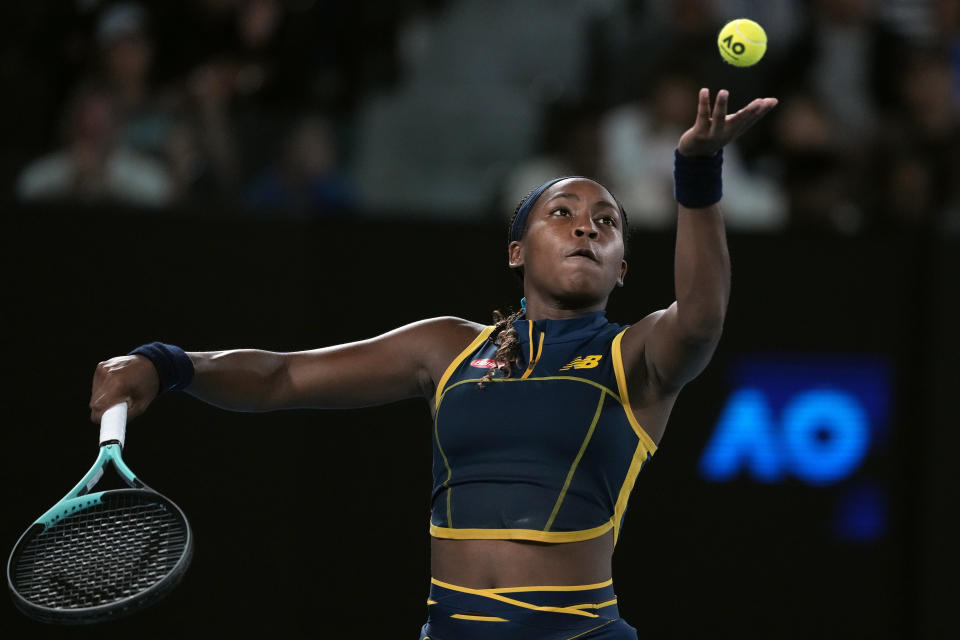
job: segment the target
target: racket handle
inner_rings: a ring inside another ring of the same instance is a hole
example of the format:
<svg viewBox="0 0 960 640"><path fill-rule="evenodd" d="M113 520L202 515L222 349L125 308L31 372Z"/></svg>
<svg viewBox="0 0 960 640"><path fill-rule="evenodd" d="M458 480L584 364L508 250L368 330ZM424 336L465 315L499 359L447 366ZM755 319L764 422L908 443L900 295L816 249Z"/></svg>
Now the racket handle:
<svg viewBox="0 0 960 640"><path fill-rule="evenodd" d="M122 402L108 408L102 415L100 426L100 445L110 441L119 442L121 449L124 444L126 423L127 419L127 402Z"/></svg>

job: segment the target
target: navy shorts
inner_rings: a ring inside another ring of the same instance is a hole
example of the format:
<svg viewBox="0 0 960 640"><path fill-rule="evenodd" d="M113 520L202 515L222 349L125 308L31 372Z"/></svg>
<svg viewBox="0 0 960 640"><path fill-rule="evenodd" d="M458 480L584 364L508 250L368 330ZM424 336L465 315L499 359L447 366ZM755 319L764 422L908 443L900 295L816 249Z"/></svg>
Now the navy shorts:
<svg viewBox="0 0 960 640"><path fill-rule="evenodd" d="M432 579L428 602L429 619L421 631L420 640L623 640L637 640L637 631L620 618L612 581L588 585L520 587L491 589L470 589Z"/></svg>

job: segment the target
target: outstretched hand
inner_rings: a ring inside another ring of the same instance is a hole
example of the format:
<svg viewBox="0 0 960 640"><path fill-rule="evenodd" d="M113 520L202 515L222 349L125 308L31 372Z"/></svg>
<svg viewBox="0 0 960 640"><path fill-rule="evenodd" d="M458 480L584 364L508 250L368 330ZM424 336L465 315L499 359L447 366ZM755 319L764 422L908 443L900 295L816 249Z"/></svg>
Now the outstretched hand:
<svg viewBox="0 0 960 640"><path fill-rule="evenodd" d="M684 156L706 156L713 155L728 143L740 136L777 105L777 98L757 98L735 113L727 116L729 92L725 90L719 90L712 110L710 104L710 90L704 87L699 93L699 102L695 124L682 135L678 144L678 151Z"/></svg>

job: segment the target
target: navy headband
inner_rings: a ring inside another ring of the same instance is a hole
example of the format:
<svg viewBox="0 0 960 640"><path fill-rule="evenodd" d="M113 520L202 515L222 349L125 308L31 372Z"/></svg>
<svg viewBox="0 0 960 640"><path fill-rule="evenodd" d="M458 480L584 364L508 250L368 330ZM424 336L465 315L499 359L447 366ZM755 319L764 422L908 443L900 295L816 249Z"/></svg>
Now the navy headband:
<svg viewBox="0 0 960 640"><path fill-rule="evenodd" d="M518 210L510 229L509 241L519 241L522 237L529 214L538 199L543 193L547 189L558 182L563 180L576 178L594 180L581 176L563 176L546 182L537 188L527 196ZM626 229L627 220L625 212L618 202L618 208L620 212L624 229Z"/></svg>

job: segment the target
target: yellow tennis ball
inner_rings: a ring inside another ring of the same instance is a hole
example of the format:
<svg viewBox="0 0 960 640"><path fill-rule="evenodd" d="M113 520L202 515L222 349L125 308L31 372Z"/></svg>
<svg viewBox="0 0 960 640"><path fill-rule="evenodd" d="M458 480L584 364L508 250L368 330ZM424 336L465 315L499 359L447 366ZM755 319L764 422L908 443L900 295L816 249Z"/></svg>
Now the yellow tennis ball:
<svg viewBox="0 0 960 640"><path fill-rule="evenodd" d="M736 19L726 24L721 30L718 36L718 47L721 55L727 63L740 67L748 67L757 63L763 56L767 47L767 37L763 28L757 23L748 19Z"/></svg>

